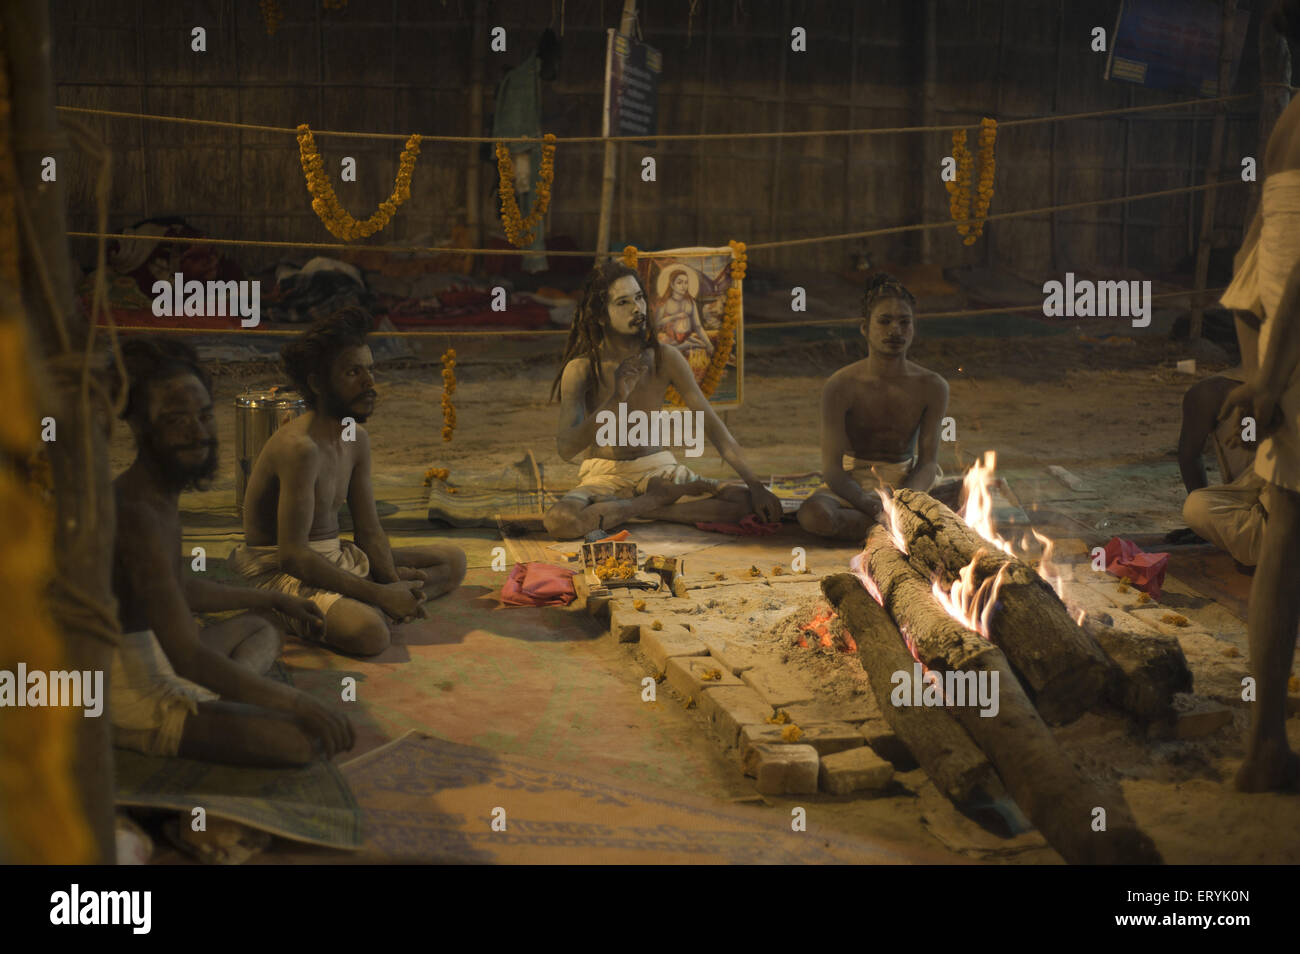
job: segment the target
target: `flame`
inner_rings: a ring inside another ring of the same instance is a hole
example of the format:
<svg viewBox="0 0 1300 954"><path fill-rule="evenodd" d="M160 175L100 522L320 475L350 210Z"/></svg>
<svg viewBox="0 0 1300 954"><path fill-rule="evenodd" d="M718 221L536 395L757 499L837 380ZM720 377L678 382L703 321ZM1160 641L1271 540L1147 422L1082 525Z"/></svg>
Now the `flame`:
<svg viewBox="0 0 1300 954"><path fill-rule="evenodd" d="M1086 619L1087 614L1082 608L1077 611L1077 616L1076 620L1077 624L1081 627L1083 626Z"/></svg>
<svg viewBox="0 0 1300 954"><path fill-rule="evenodd" d="M890 531L894 545L904 556L908 555L908 550L906 542L901 533L894 518L893 494L883 480L875 490L882 502L885 524Z"/></svg>
<svg viewBox="0 0 1300 954"><path fill-rule="evenodd" d="M985 453L982 460L977 460L967 472L963 480L966 502L961 513L963 520L973 529L992 544L1010 556L1015 556L1012 546L997 533L993 517L993 505L992 488L995 482L996 452L991 450Z"/></svg>
<svg viewBox="0 0 1300 954"><path fill-rule="evenodd" d="M884 601L882 595L868 569L865 550L850 559L850 569L858 577L875 601L883 607Z"/></svg>
<svg viewBox="0 0 1300 954"><path fill-rule="evenodd" d="M1045 549L1039 563L1038 572L1041 578L1051 585L1057 596L1064 600L1063 578L1053 560L1054 541L1033 529L1033 535Z"/></svg>
<svg viewBox="0 0 1300 954"><path fill-rule="evenodd" d="M808 633L816 636L820 645L824 648L834 648L835 640L831 632L831 623L837 616L836 612L828 607L818 613L810 620L800 627L799 645L803 648L807 648L808 644L803 634ZM841 651L855 653L857 650L857 644L846 630L841 637Z"/></svg>
<svg viewBox="0 0 1300 954"><path fill-rule="evenodd" d="M975 569L979 560L987 551L980 549L969 564L961 570L949 591L944 591L939 580L935 579L932 584L932 591L939 604L955 619L987 639L990 635L990 621L1008 564L1001 566L995 576L986 578L976 587L974 580Z"/></svg>

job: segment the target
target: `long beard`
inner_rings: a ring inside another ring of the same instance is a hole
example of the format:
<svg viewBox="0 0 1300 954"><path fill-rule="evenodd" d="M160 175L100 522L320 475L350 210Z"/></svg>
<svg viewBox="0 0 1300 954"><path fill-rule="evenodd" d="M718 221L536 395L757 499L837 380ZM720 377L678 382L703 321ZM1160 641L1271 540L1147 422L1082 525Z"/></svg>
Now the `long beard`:
<svg viewBox="0 0 1300 954"><path fill-rule="evenodd" d="M178 448L160 446L151 434L141 449L141 453L148 461L168 489L178 492L193 490L208 490L219 467L218 449L215 440L208 445L208 455L199 465L188 465L182 462L177 455Z"/></svg>

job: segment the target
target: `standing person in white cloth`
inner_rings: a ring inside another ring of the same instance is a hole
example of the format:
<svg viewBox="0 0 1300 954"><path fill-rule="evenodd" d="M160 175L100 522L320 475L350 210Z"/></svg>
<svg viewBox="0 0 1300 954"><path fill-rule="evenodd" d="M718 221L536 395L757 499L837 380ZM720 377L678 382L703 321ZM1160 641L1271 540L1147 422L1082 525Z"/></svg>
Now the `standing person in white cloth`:
<svg viewBox="0 0 1300 954"><path fill-rule="evenodd" d="M1292 100L1269 137L1263 163L1265 175L1259 210L1234 264L1234 279L1220 302L1226 307L1261 314L1258 371L1225 399L1225 412L1254 417L1260 441L1254 467L1264 480L1268 514L1260 559L1253 581L1249 610L1250 669L1257 686L1246 758L1234 781L1241 791L1297 790L1300 779L1300 759L1289 747L1285 729L1287 687L1300 619L1300 456L1300 101ZM1272 23L1294 47L1300 43L1300 0L1281 0L1273 10Z"/></svg>

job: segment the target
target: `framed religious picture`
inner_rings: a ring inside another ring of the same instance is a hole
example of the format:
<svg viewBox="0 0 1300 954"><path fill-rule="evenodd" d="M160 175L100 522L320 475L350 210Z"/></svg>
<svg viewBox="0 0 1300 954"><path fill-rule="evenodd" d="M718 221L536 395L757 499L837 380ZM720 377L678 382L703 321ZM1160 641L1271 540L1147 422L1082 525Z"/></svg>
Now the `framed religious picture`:
<svg viewBox="0 0 1300 954"><path fill-rule="evenodd" d="M740 406L743 400L743 282L732 279L733 252L730 247L677 249L638 258L637 267L647 294L651 324L660 343L678 349L691 365L697 383L715 409L723 410ZM736 288L731 314L728 310L728 291Z"/></svg>

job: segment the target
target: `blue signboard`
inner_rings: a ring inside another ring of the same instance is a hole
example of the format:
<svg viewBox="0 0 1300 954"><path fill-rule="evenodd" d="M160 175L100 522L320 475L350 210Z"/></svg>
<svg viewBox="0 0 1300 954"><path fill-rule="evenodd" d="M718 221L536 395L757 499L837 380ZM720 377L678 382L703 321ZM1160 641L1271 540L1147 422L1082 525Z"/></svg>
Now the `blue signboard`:
<svg viewBox="0 0 1300 954"><path fill-rule="evenodd" d="M1219 95L1219 61L1222 6L1215 0L1123 0L1110 46L1105 78L1133 82L1147 87L1214 97ZM1229 87L1237 71L1250 16L1249 10L1238 10L1228 42L1232 56Z"/></svg>

